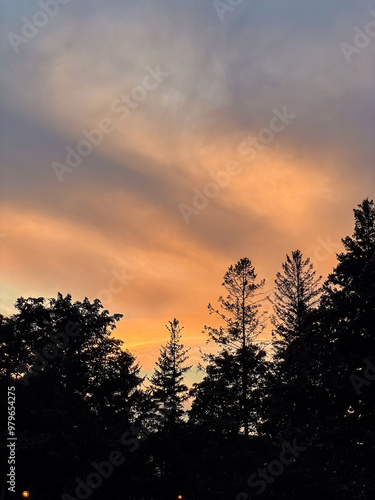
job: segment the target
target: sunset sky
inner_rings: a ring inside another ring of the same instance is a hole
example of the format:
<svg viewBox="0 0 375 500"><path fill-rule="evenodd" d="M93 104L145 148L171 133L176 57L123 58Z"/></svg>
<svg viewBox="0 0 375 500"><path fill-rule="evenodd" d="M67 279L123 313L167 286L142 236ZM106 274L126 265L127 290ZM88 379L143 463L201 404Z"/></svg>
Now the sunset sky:
<svg viewBox="0 0 375 500"><path fill-rule="evenodd" d="M204 345L203 325L211 322L206 307L222 293L221 280L228 267L242 257L250 258L260 278L266 278L265 291L270 291L286 254L298 248L313 259L319 274L326 276L335 264L335 253L341 250L340 239L353 231L353 208L367 197L374 198L375 50L375 3L367 0L252 0L219 2L210 0L65 0L60 4L52 1L0 0L2 68L0 80L1 206L0 232L1 276L0 313L11 315L16 297L72 295L74 300L100 298L108 311L124 314L116 333L137 356L145 371L153 367L161 343L167 341L166 323L176 317L184 327L184 343L192 348L192 363L199 361L198 347Z"/></svg>

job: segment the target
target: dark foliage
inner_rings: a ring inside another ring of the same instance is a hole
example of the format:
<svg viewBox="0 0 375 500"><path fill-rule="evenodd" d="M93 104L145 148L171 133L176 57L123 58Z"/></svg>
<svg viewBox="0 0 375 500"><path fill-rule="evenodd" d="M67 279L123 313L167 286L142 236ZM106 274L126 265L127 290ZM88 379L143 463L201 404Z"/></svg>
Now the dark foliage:
<svg viewBox="0 0 375 500"><path fill-rule="evenodd" d="M15 305L17 313L9 317L0 316L0 369L1 413L5 416L8 387L14 387L16 396L17 470L16 494L3 490L4 499L21 497L22 490L29 489L33 500L61 499L166 500L170 499L197 500L299 499L366 500L374 497L375 485L373 466L375 459L375 209L373 201L366 199L354 211L354 234L343 239L344 251L337 256L338 263L322 287L309 260L298 250L289 255L276 277L273 298L273 337L271 354L258 340L267 320L262 295L263 280L258 282L252 262L245 257L229 268L223 282L226 295L219 298L219 310L209 304L209 311L220 319L221 327L204 327L216 350L203 356L204 378L189 391L185 379L188 349L181 342L181 328L177 319L168 323L169 341L162 349L149 385L140 375L140 367L135 358L112 333L122 315L110 315L98 300L73 303L70 295L47 300L43 298L19 298ZM3 446L0 453L2 479L8 472L8 448ZM2 426L2 443L7 443L7 429Z"/></svg>

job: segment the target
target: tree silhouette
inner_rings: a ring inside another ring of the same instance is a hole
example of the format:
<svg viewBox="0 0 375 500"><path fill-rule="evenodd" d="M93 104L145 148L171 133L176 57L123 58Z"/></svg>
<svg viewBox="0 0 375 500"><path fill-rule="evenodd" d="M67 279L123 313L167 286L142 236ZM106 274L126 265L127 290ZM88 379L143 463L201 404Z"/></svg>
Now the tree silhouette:
<svg viewBox="0 0 375 500"><path fill-rule="evenodd" d="M112 335L121 314L109 314L98 300L73 302L70 295L50 299L21 297L15 302L16 313L8 317L0 316L0 389L5 397L9 386L14 386L16 394L17 464L17 496L30 487L34 498L107 498L132 500L175 499L181 494L184 500L251 498L257 495L252 478L262 477L272 467L274 472L262 496L265 500L328 497L333 500L363 500L374 497L375 485L373 466L375 459L375 209L373 200L365 199L354 211L354 233L343 239L344 251L337 256L338 262L321 289L320 281L310 263L298 249L288 256L276 276L273 298L273 357L269 361L257 337L264 331L267 316L263 309L262 289L265 281L258 281L251 261L245 257L227 270L223 282L226 296L220 296L218 310L209 304L209 312L220 320L220 327L206 326L205 331L217 350L203 356L205 376L189 390L184 381L188 351L181 342L182 328L176 318L168 323L169 340L161 349L148 389L142 390L142 379L136 358ZM100 488L91 488L89 493L76 490L77 480L92 477L92 463L105 464L111 452L124 445L124 467L113 471ZM277 459L296 438L306 448L296 460L290 459L278 477ZM1 472L5 478L8 471L6 446L0 449ZM2 413L7 413L7 398L2 396L0 403ZM193 398L191 409L186 411L189 396ZM7 436L3 430L2 440L7 443Z"/></svg>
<svg viewBox="0 0 375 500"><path fill-rule="evenodd" d="M122 341L110 335L121 315L109 315L98 300L73 303L70 294L65 297L58 293L57 299L19 298L15 304L17 313L8 318L6 325L7 336L2 338L1 348L6 364L6 372L2 368L1 386L15 385L17 397L17 434L19 441L17 453L18 485L33 484L34 494L41 499L55 497L73 488L77 474L87 474L87 462L107 456L127 426L131 425L137 415L137 402L142 379L139 375L140 369L133 355L127 351L121 349Z"/></svg>
<svg viewBox="0 0 375 500"><path fill-rule="evenodd" d="M181 332L183 328L177 319L173 319L166 326L170 336L166 345L161 347L155 370L150 380L151 384L150 388L154 407L155 431L150 440L150 461L154 466L153 475L155 482L155 488L159 494L158 498L177 498L177 491L181 491L181 484L183 477L184 452L182 446L186 429L184 404L189 396L189 390L184 381L184 375L192 366L184 366L188 358L187 354L190 349L186 349L181 342Z"/></svg>
<svg viewBox="0 0 375 500"><path fill-rule="evenodd" d="M375 318L375 209L373 200L365 199L354 211L354 231L352 237L348 236L342 239L345 251L337 255L338 263L325 282L322 300L322 342L324 346L322 380L329 397L326 404L321 409L321 420L326 423L320 429L320 438L330 450L334 459L330 465L331 474L337 477L340 487L350 492L351 498L361 494L365 498L371 496L375 486L372 474L368 465L375 460L374 448L375 438L373 422L375 418L375 384L372 382L375 376L375 336L374 332ZM355 467L349 467L348 461L355 463Z"/></svg>
<svg viewBox="0 0 375 500"><path fill-rule="evenodd" d="M283 273L278 272L276 276L274 295L272 302L274 310L272 321L274 326L273 335L274 340L273 345L274 354L272 368L268 374L263 419L265 423L263 430L282 439L289 435L296 435L296 430L303 427L311 416L311 406L314 398L313 367L318 350L316 335L314 328L317 308L321 291L320 283L321 277L317 277L309 258L303 259L301 251L297 250L286 256L286 260L282 265Z"/></svg>
<svg viewBox="0 0 375 500"><path fill-rule="evenodd" d="M195 387L198 392L212 385L215 370L214 366L228 367L230 358L232 365L231 372L236 366L241 379L231 383L235 385L232 393L239 393L238 409L236 413L241 415L240 420L245 436L249 435L249 420L252 413L252 424L256 426L256 418L254 409L249 408L248 401L251 396L255 402L254 392L265 369L265 352L254 343L255 338L263 332L266 313L260 313L261 302L258 298L260 294L259 290L264 286L264 280L256 284L257 275L251 262L247 257L238 261L235 266L230 266L224 277L223 285L228 295L224 298L220 295L219 302L222 309L216 311L210 303L208 306L209 312L220 318L224 325L217 328L205 326L205 330L208 334L210 340L222 347L218 357L213 354L205 355L204 360L210 363L207 376L203 383ZM225 374L222 370L220 376L224 378ZM220 363L225 359L226 363ZM233 415L234 421L237 416Z"/></svg>
<svg viewBox="0 0 375 500"><path fill-rule="evenodd" d="M185 349L181 341L181 332L184 327L180 327L178 319L175 319L167 324L166 327L170 335L170 339L160 350L160 354L156 363L156 367L151 378L151 389L154 401L156 405L156 413L162 423L162 428L166 425L174 425L181 422L185 413L183 405L189 396L189 388L183 383L184 375L192 366L183 366L188 358L187 354L190 349Z"/></svg>
<svg viewBox="0 0 375 500"><path fill-rule="evenodd" d="M274 298L272 302L274 310L274 315L272 321L275 328L273 333L276 338L274 344L277 348L276 358L281 357L284 349L289 346L293 340L303 335L306 324L309 320L309 316L312 310L317 306L321 292L320 282L322 277L317 277L309 258L304 260L301 252L297 250L292 252L291 258L288 254L286 260L282 265L283 273L278 272L276 276L275 285Z"/></svg>
<svg viewBox="0 0 375 500"><path fill-rule="evenodd" d="M232 434L237 435L241 426L241 412L239 406L239 402L241 398L242 383L240 363L238 357L235 357L226 350L222 350L220 354L210 356L209 362L205 369L206 374L202 382L194 383L191 394L194 398L191 409L189 412L189 420L193 425L201 428L201 430L214 431L215 433Z"/></svg>

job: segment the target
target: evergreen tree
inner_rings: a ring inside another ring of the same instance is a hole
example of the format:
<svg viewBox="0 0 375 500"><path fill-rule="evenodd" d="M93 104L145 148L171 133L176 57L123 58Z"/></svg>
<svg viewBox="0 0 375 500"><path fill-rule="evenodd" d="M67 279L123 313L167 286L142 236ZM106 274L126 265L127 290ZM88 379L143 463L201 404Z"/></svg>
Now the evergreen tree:
<svg viewBox="0 0 375 500"><path fill-rule="evenodd" d="M170 339L165 346L162 346L159 357L156 363L156 367L151 378L151 389L156 406L156 412L163 427L170 424L173 425L182 422L185 413L183 404L189 398L189 388L183 383L184 375L192 366L183 366L188 358L187 354L190 349L185 349L181 341L181 332L184 327L180 327L178 319L175 319L167 324L166 327L170 335Z"/></svg>
<svg viewBox="0 0 375 500"><path fill-rule="evenodd" d="M278 272L275 281L275 287L273 303L274 315L272 321L275 328L273 334L277 339L274 344L279 355L287 348L294 339L299 338L305 333L305 328L309 320L311 311L317 306L321 291L320 282L322 277L317 277L309 258L304 260L301 252L298 250L292 252L291 258L288 254L286 260L282 265L283 273Z"/></svg>
<svg viewBox="0 0 375 500"><path fill-rule="evenodd" d="M357 338L356 351L363 355L369 355L368 347L374 352L373 342L374 336L373 330L374 320L375 274L375 211L374 202L366 199L354 211L355 226L353 236L344 238L342 242L346 251L337 256L338 264L334 270L329 276L324 286L323 308L327 316L334 318L330 335L334 334L334 339L342 342L346 340L351 341L353 333Z"/></svg>
<svg viewBox="0 0 375 500"><path fill-rule="evenodd" d="M338 264L324 284L324 292L322 300L322 312L324 320L324 330L327 349L331 358L326 368L335 380L335 388L341 387L343 393L356 394L355 379L350 375L356 375L362 372L365 365L365 359L375 359L375 336L374 332L375 316L375 211L374 202L366 199L354 211L355 226L353 236L344 238L342 242L346 251L337 256ZM346 410L345 405L351 406L347 398L343 398L341 410ZM358 391L366 393L366 384L362 387L358 387ZM361 398L352 402L357 406Z"/></svg>
<svg viewBox="0 0 375 500"><path fill-rule="evenodd" d="M150 392L152 397L154 408L154 430L148 443L150 452L149 462L154 466L152 473L155 484L153 491L157 498L175 498L183 480L184 449L182 444L186 431L185 413L184 404L189 396L189 390L184 381L184 375L192 366L184 366L188 358L187 354L190 349L186 349L181 342L181 327L178 320L174 319L166 325L170 337L166 345L161 347L155 370L151 378Z"/></svg>
<svg viewBox="0 0 375 500"><path fill-rule="evenodd" d="M267 395L265 399L263 430L281 439L291 435L295 435L307 425L312 417L311 408L315 399L315 389L313 381L313 370L318 347L314 326L316 319L316 312L321 292L320 281L322 277L317 277L309 258L304 259L300 250L292 251L291 256L287 255L286 260L282 265L283 273L278 272L275 281L274 297L271 301L273 305L274 313L272 320L274 326L273 335L274 362L272 368L268 374Z"/></svg>
<svg viewBox="0 0 375 500"><path fill-rule="evenodd" d="M209 334L209 339L222 348L218 355L214 354L205 355L203 359L208 363L206 376L202 383L195 385L196 402L193 403L192 412L194 419L199 419L197 409L205 400L206 410L206 419L210 418L206 408L211 408L212 415L215 420L222 411L225 404L231 401L230 405L227 409L228 419L237 423L237 432L242 428L245 436L249 436L250 422L254 431L258 420L255 409L256 393L265 370L265 351L253 342L265 327L265 313L260 313L261 303L259 290L264 286L264 281L256 282L257 275L251 261L246 257L237 262L235 266L230 266L224 277L223 285L227 293L227 297L219 296L220 310L216 310L211 304L208 305L209 313L217 316L223 321L224 325L217 328L205 326L205 331ZM233 404L237 398L237 407ZM251 398L252 404L248 405Z"/></svg>
<svg viewBox="0 0 375 500"><path fill-rule="evenodd" d="M320 430L320 439L327 449L331 450L332 460L330 467L331 475L350 498L369 498L374 491L375 485L369 465L375 461L375 433L374 429L375 411L375 273L375 209L373 200L365 199L354 211L354 231L352 237L348 236L342 240L345 251L337 255L338 264L325 282L321 308L322 320L322 340L325 348L324 365L321 382L325 387L328 395L326 404L322 406L321 419L325 423Z"/></svg>

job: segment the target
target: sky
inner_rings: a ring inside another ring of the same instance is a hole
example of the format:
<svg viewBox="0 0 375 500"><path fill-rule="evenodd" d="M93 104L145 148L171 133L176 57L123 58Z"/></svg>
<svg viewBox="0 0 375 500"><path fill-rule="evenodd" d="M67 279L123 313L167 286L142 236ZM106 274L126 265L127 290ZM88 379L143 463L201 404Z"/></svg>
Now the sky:
<svg viewBox="0 0 375 500"><path fill-rule="evenodd" d="M116 331L146 370L150 370L169 334L163 325L176 317L184 327L183 340L195 365L199 360L199 348L206 349L203 326L212 322L206 307L223 293L222 278L229 266L245 256L251 260L260 279L266 279L265 293L271 293L276 273L287 255L297 248L311 258L318 273L325 278L335 264L335 253L342 251L341 238L353 232L353 209L366 197L374 198L375 52L375 3L370 1L329 0L309 2L298 0L80 0L0 1L2 66L0 80L0 192L1 314L12 314L17 297L56 297L57 292L72 294L74 300L101 298L104 308L124 315Z"/></svg>

